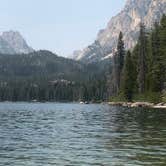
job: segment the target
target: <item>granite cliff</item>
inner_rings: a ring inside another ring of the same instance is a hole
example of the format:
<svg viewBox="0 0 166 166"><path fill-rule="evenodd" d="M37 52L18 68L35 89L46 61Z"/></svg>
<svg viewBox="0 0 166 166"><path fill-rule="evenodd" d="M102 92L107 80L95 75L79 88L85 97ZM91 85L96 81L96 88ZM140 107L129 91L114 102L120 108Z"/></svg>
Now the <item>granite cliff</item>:
<svg viewBox="0 0 166 166"><path fill-rule="evenodd" d="M125 5L121 12L116 15L117 16L112 17L110 21L108 23L106 28L102 30L100 30L97 36L96 41L87 47L80 51L75 52L74 56L74 59L79 60L86 62L90 62L88 63L99 61L108 57L112 56L112 53L115 48L116 50L117 41L119 33L121 30L123 32L124 36L125 45L126 49L130 49L131 48L135 45L138 38L139 30L139 26L141 21L145 23L145 24L148 29L152 28L153 25L155 21L159 21L161 19L162 15L166 13L166 0L127 0Z"/></svg>

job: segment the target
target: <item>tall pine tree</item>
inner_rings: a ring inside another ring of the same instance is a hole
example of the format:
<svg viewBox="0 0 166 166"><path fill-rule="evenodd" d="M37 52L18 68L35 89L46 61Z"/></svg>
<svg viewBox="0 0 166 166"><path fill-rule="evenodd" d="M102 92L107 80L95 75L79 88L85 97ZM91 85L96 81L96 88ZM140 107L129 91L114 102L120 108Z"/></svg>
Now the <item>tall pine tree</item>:
<svg viewBox="0 0 166 166"><path fill-rule="evenodd" d="M124 66L123 77L122 89L122 93L123 93L126 100L131 101L132 101L132 99L133 97L136 84L136 69L134 65L132 57L130 51L128 51L126 57Z"/></svg>
<svg viewBox="0 0 166 166"><path fill-rule="evenodd" d="M145 92L146 78L146 68L147 70L146 66L147 68L146 59L147 55L145 54L147 54L146 49L146 41L147 39L145 30L145 26L142 22L140 25L140 29L139 44L139 50L138 65L138 79L139 93L143 93Z"/></svg>
<svg viewBox="0 0 166 166"><path fill-rule="evenodd" d="M116 82L115 80L116 84L115 82L117 93L118 93L120 88L121 82L122 71L124 64L125 49L124 45L123 36L122 32L120 32L118 40L117 51L114 58L115 58L114 63L115 63L114 67L115 65L115 71L114 69L115 73L116 79L115 78Z"/></svg>
<svg viewBox="0 0 166 166"><path fill-rule="evenodd" d="M162 87L162 84L163 80L162 82L163 77L161 73L162 73L162 59L160 55L160 35L159 37L160 28L158 23L155 23L155 25L151 35L151 39L152 55L152 63L153 61L152 67L152 71L151 69L152 75L152 83L151 81L152 87L152 91L156 92L161 91Z"/></svg>
<svg viewBox="0 0 166 166"><path fill-rule="evenodd" d="M159 31L160 39L160 56L159 54L161 61L161 70L162 80L161 89L165 89L166 91L166 15L163 15L163 16L160 23L160 33Z"/></svg>

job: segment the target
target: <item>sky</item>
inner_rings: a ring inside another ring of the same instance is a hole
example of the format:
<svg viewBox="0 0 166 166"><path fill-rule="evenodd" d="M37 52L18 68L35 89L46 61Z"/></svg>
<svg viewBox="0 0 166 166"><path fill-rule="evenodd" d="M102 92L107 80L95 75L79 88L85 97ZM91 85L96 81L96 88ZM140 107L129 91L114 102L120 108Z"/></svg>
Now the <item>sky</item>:
<svg viewBox="0 0 166 166"><path fill-rule="evenodd" d="M0 32L11 30L18 31L23 35L27 42L30 46L37 50L42 49L46 49L56 53L61 56L67 56L71 54L75 50L82 49L93 42L96 38L97 34L99 30L105 28L107 24L111 17L117 14L124 6L125 0L0 0Z"/></svg>

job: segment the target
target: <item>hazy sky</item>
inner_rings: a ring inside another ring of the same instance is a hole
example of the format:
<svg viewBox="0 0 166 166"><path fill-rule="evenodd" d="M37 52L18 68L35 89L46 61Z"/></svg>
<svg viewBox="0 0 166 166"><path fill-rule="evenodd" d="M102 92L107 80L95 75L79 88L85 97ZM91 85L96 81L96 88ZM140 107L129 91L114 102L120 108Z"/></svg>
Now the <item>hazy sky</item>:
<svg viewBox="0 0 166 166"><path fill-rule="evenodd" d="M27 41L29 45L36 49L47 49L57 53L62 56L66 56L70 54L75 50L80 49L86 46L95 40L98 31L104 28L111 17L118 13L124 6L125 0L0 0L0 31L12 30L16 30L20 32L24 37Z"/></svg>

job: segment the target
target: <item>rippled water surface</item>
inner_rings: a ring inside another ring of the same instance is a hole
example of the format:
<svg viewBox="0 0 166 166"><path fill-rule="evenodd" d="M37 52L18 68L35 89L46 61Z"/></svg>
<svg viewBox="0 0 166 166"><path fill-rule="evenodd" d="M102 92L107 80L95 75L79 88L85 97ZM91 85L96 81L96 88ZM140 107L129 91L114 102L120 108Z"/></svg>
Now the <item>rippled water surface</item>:
<svg viewBox="0 0 166 166"><path fill-rule="evenodd" d="M166 166L166 110L142 109L129 109L116 107L112 107L107 105L92 105L45 103L0 103L0 166L65 166L92 166L134 166L141 165Z"/></svg>

